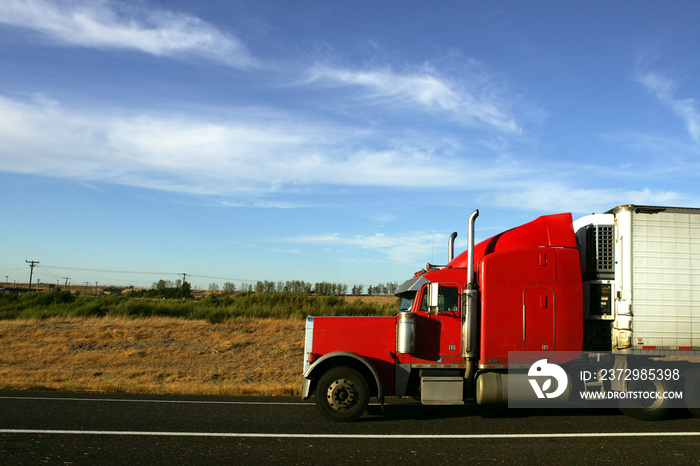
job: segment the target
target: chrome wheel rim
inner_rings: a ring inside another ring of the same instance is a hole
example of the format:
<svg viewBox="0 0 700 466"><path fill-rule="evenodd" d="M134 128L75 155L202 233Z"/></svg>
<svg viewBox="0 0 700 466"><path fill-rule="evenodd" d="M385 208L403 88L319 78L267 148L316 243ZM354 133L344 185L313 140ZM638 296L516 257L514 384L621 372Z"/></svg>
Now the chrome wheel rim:
<svg viewBox="0 0 700 466"><path fill-rule="evenodd" d="M329 406L336 410L346 410L351 408L357 404L359 397L359 391L355 384L351 380L345 379L339 379L331 383L326 394Z"/></svg>

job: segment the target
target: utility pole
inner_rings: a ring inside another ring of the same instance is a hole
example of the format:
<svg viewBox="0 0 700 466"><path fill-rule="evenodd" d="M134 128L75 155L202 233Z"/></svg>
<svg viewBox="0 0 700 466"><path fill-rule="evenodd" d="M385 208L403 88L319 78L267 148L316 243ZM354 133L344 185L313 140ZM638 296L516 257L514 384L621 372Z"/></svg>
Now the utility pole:
<svg viewBox="0 0 700 466"><path fill-rule="evenodd" d="M39 263L39 261L33 261L25 260L25 262L30 264L30 278L29 283L28 292L31 292L32 279L33 275L33 269L37 263L38 265Z"/></svg>
<svg viewBox="0 0 700 466"><path fill-rule="evenodd" d="M72 277L61 277L65 279L65 288L67 289L68 284L68 280Z"/></svg>
<svg viewBox="0 0 700 466"><path fill-rule="evenodd" d="M183 301L185 298L185 286L186 278L187 274L183 273L179 275L181 275L183 276L182 287L182 295Z"/></svg>

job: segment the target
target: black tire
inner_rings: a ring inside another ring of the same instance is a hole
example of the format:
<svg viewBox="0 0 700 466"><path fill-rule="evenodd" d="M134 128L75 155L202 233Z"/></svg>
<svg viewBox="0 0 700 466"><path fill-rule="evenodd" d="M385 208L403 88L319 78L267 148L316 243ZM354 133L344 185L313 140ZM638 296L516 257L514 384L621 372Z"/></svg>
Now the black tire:
<svg viewBox="0 0 700 466"><path fill-rule="evenodd" d="M621 412L631 417L647 421L656 421L665 418L673 404L673 400L661 397L651 398L646 398L641 397L622 400L619 406ZM627 392L640 394L646 392L666 393L672 391L672 384L666 380L630 380L627 385Z"/></svg>
<svg viewBox="0 0 700 466"><path fill-rule="evenodd" d="M691 413L696 417L700 418L700 372L697 372L686 379L683 395L686 399L686 405Z"/></svg>
<svg viewBox="0 0 700 466"><path fill-rule="evenodd" d="M315 390L315 399L316 405L322 416L332 421L339 422L350 422L361 416L366 409L370 399L368 384L364 377L357 370L344 366L340 366L331 369L321 376Z"/></svg>

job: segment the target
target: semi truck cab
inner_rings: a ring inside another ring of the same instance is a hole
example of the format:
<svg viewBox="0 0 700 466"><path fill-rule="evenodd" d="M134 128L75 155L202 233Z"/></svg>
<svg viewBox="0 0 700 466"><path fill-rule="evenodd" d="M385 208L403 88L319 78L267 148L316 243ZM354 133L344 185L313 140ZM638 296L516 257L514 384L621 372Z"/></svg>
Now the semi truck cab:
<svg viewBox="0 0 700 466"><path fill-rule="evenodd" d="M383 405L386 396L413 396L425 404L462 404L471 399L480 404L500 404L520 395L515 391L508 392L509 382L526 378L526 368L545 357L550 363L567 364L586 351L615 351L615 365L627 365L626 354L663 349L674 354L700 349L700 293L691 286L700 281L700 209L628 206L620 206L608 212L573 221L571 214L546 215L474 245L476 210L469 216L467 250L454 257L455 232L449 239L447 265L439 266L428 265L398 288L399 308L395 317L307 317L302 395L305 400L314 395L321 414L332 421L351 421L362 414L373 396ZM700 368L688 358L688 370L683 380L694 393L700 393ZM659 412L668 406L643 407L628 412ZM671 329L658 323L665 317L678 324ZM680 325L685 318L690 328ZM619 390L621 386L606 387Z"/></svg>

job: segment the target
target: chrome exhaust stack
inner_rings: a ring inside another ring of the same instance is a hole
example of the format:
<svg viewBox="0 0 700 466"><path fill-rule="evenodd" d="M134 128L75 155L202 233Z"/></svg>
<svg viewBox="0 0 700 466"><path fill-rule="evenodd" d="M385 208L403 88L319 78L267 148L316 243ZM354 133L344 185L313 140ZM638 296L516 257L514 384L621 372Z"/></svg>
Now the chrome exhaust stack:
<svg viewBox="0 0 700 466"><path fill-rule="evenodd" d="M458 235L458 233L457 232L453 232L450 236L448 240L448 263L450 263L454 258L454 246L455 240Z"/></svg>
<svg viewBox="0 0 700 466"><path fill-rule="evenodd" d="M473 211L469 218L468 225L468 242L467 246L468 252L468 268L467 285L467 289L471 289L474 287L473 282L474 275L473 274L474 263L475 229L475 221L479 214L478 208L477 210Z"/></svg>
<svg viewBox="0 0 700 466"><path fill-rule="evenodd" d="M465 377L470 376L471 360L476 357L476 347L475 343L476 337L477 290L477 284L474 283L474 264L475 230L475 221L479 214L478 208L470 215L468 223L468 234L467 247L468 253L467 280L466 289L464 293L465 299L465 308L464 319L462 327L463 352L463 356L467 361L467 373Z"/></svg>

